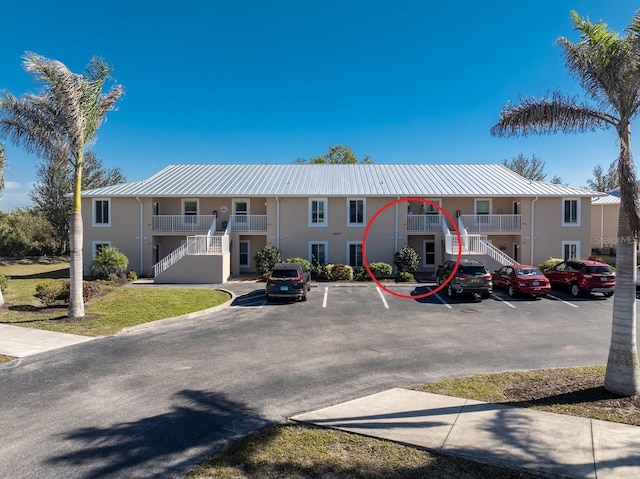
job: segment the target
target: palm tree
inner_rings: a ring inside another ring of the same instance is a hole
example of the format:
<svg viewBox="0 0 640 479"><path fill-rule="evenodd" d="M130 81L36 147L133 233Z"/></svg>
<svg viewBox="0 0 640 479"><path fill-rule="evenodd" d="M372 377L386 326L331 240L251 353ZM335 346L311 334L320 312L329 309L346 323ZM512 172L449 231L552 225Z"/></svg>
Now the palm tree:
<svg viewBox="0 0 640 479"><path fill-rule="evenodd" d="M0 143L0 196L3 191L5 186L4 177L4 168L6 160L5 149L5 145L2 143ZM0 288L0 307L4 307L5 304L3 294Z"/></svg>
<svg viewBox="0 0 640 479"><path fill-rule="evenodd" d="M576 99L557 92L544 99L526 98L518 105L508 104L502 108L499 121L490 131L495 136L513 136L533 134L583 132L615 127L619 146L618 169L621 192L621 203L618 226L618 239L616 263L617 282L613 308L612 333L605 377L605 389L620 395L633 395L640 392L640 370L636 342L636 308L635 299L636 247L640 226L640 198L630 146L630 124L640 108L640 9L634 15L625 35L617 34L601 21L593 23L588 19L584 20L575 12L571 12L576 31L580 32L580 42L574 43L563 37L556 42L562 47L567 67L580 83L591 103L578 103Z"/></svg>
<svg viewBox="0 0 640 479"><path fill-rule="evenodd" d="M37 80L43 83L41 94L26 94L20 99L7 92L0 100L0 132L28 151L44 158L53 158L63 162L69 161L74 170L73 204L70 243L70 295L68 317L84 317L84 307L82 291L82 263L83 229L81 213L81 186L84 148L94 141L97 131L107 112L113 109L116 102L123 92L122 86L114 85L107 93L102 92L105 83L110 77L110 67L101 59L93 58L88 65L84 74L74 74L61 62L43 57L27 51L23 64L25 71L34 75Z"/></svg>

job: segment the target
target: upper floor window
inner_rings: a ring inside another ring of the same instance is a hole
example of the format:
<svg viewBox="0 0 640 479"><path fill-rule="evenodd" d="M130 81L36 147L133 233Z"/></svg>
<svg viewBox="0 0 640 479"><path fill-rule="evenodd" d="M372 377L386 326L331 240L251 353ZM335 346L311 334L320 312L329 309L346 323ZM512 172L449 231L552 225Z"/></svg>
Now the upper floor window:
<svg viewBox="0 0 640 479"><path fill-rule="evenodd" d="M309 199L309 226L327 226L327 199Z"/></svg>
<svg viewBox="0 0 640 479"><path fill-rule="evenodd" d="M199 202L198 199L183 199L182 204L183 222L186 224L193 224L197 223L198 219Z"/></svg>
<svg viewBox="0 0 640 479"><path fill-rule="evenodd" d="M348 199L348 226L364 226L365 222L365 199Z"/></svg>
<svg viewBox="0 0 640 479"><path fill-rule="evenodd" d="M580 226L580 204L578 199L563 199L563 218L562 222L563 226Z"/></svg>
<svg viewBox="0 0 640 479"><path fill-rule="evenodd" d="M110 199L94 199L93 204L93 226L110 226Z"/></svg>

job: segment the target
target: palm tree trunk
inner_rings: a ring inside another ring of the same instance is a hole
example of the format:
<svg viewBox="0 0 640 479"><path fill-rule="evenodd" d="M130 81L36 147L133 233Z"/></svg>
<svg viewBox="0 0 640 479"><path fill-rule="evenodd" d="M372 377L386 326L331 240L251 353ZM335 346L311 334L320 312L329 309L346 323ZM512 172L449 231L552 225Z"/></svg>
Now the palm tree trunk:
<svg viewBox="0 0 640 479"><path fill-rule="evenodd" d="M636 250L637 241L631 233L629 220L623 204L621 204L619 213L618 238L616 258L616 292L614 297L611 341L605 376L605 388L612 393L627 396L634 395L640 393L640 371L636 341L636 309L635 286L636 267L637 263Z"/></svg>
<svg viewBox="0 0 640 479"><path fill-rule="evenodd" d="M84 317L83 280L83 261L82 257L83 241L83 225L81 213L81 197L82 159L82 154L80 153L75 170L74 192L73 199L73 209L71 221L70 250L70 293L68 313L68 317L73 318Z"/></svg>

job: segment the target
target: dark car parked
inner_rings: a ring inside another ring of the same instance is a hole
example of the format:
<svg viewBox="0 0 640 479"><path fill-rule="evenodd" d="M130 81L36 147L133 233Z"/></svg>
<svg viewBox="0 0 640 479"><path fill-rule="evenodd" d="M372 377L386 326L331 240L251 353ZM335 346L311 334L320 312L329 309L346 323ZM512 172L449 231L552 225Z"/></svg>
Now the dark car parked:
<svg viewBox="0 0 640 479"><path fill-rule="evenodd" d="M493 290L493 284L491 275L485 265L477 260L462 259L454 275L449 282L447 286L447 293L449 297L465 294L472 295L477 299L484 298L489 298ZM438 285L444 284L453 273L456 264L456 260L447 260L441 265L439 265L436 271L436 281Z"/></svg>
<svg viewBox="0 0 640 479"><path fill-rule="evenodd" d="M266 282L266 300L270 301L275 298L289 298L300 299L305 302L307 298L307 293L310 289L310 271L305 269L304 265L297 263L279 263L275 265Z"/></svg>
<svg viewBox="0 0 640 479"><path fill-rule="evenodd" d="M608 264L586 260L566 260L544 271L545 276L549 278L552 286L564 288L568 288L572 295L576 297L582 294L601 293L606 297L613 296L615 289L615 274Z"/></svg>
<svg viewBox="0 0 640 479"><path fill-rule="evenodd" d="M534 266L519 264L504 266L492 274L494 287L506 290L509 296L513 297L518 294L537 296L545 296L551 289L550 283L547 277Z"/></svg>

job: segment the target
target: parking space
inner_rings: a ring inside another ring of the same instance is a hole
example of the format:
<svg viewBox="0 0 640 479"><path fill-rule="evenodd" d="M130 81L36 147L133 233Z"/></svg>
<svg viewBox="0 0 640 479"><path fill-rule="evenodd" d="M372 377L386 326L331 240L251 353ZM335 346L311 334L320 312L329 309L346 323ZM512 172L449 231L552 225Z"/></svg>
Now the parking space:
<svg viewBox="0 0 640 479"><path fill-rule="evenodd" d="M410 284L385 284L383 288L373 283L314 283L306 302L282 300L267 304L264 292L264 288L261 284L228 286L237 295L231 306L233 308L277 308L287 306L301 312L306 310L310 315L314 312L348 316L358 314L384 314L389 311L410 314L422 314L426 312L459 313L472 309L485 315L501 317L521 314L528 317L573 315L593 317L610 316L613 300L598 294L576 298L565 291L555 290L545 298L517 297L510 297L503 290L495 290L490 298L476 301L471 296L458 296L451 298L441 291L426 297L419 297L435 289L437 285L428 283ZM416 297L416 299L402 298L392 294L389 291L408 297Z"/></svg>

